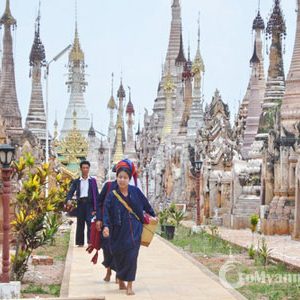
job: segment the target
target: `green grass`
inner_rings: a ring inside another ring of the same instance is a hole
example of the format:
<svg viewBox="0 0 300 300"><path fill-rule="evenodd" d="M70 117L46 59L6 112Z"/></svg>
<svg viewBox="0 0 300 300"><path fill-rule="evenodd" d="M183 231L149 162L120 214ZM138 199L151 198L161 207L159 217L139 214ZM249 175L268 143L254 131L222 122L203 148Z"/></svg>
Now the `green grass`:
<svg viewBox="0 0 300 300"><path fill-rule="evenodd" d="M192 253L196 253L201 254L208 256L214 256L218 254L226 255L242 253L244 250L240 247L233 245L228 242L223 240L217 235L213 236L203 231L201 233L193 234L190 229L179 226L176 231L176 234L174 238L171 242L175 245L188 251Z"/></svg>
<svg viewBox="0 0 300 300"><path fill-rule="evenodd" d="M60 291L61 286L52 284L53 285L43 285L31 284L22 290L22 294L26 294L43 295L51 295L57 297L59 297Z"/></svg>

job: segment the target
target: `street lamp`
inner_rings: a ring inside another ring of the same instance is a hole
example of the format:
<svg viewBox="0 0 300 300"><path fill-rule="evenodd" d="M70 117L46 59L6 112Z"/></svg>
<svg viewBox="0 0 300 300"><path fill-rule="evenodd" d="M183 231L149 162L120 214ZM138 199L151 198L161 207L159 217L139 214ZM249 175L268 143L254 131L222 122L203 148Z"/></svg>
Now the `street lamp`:
<svg viewBox="0 0 300 300"><path fill-rule="evenodd" d="M11 180L12 168L10 167L15 152L15 148L10 145L6 144L2 144L0 147L0 155L1 169L3 185L2 195L3 211L3 223L2 227L3 231L2 259L2 267L1 282L5 283L9 283L9 275L10 263L9 259L10 257L9 248L10 244L9 242L10 220L9 214L10 208Z"/></svg>
<svg viewBox="0 0 300 300"><path fill-rule="evenodd" d="M197 198L197 205L196 220L196 224L197 226L201 224L201 218L200 203L200 199L201 195L200 190L200 184L201 172L203 161L199 160L198 160L194 162L194 167L196 174L196 180Z"/></svg>
<svg viewBox="0 0 300 300"><path fill-rule="evenodd" d="M48 89L49 85L48 79L49 75L49 71L51 63L55 62L63 55L73 46L70 44L58 54L51 60L48 63L47 61L46 68L45 76L46 82L46 116L46 132L45 159L46 163L48 163L49 159L49 113L48 109L49 91ZM47 188L46 191L47 193Z"/></svg>
<svg viewBox="0 0 300 300"><path fill-rule="evenodd" d="M51 60L50 61L46 63L46 70L45 74L46 84L46 130L45 152L45 162L48 163L49 161L49 112L48 108L49 92L49 81L48 83L49 72L50 66L52 62L55 62L73 46L70 44L58 54ZM45 196L47 197L48 195L48 182L46 182Z"/></svg>
<svg viewBox="0 0 300 300"><path fill-rule="evenodd" d="M109 173L108 171L109 177L109 182L111 179L111 146L110 137L103 133L99 131L96 130L94 131L102 136L106 137L108 141L108 149L109 147L108 152L109 150L108 157L108 167Z"/></svg>

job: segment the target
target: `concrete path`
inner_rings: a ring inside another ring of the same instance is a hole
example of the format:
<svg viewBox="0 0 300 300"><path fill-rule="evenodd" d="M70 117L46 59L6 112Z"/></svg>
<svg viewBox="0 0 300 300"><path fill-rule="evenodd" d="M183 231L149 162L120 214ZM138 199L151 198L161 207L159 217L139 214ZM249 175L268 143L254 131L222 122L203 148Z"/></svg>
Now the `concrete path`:
<svg viewBox="0 0 300 300"><path fill-rule="evenodd" d="M61 295L63 297L82 297L82 299L91 297L100 298L104 296L106 300L120 300L124 299L143 300L151 300L149 299L162 300L168 299L177 300L183 300L220 299L224 300L228 299L237 299L208 273L197 266L197 265L156 236L149 248L141 247L138 265L138 270L137 279L134 285L136 295L131 297L126 296L124 291L118 291L116 283L104 283L102 279L106 270L99 263L95 266L90 263L91 255L88 255L83 248L78 248L70 245L69 251L66 263L66 268ZM74 227L70 238L74 238ZM100 263L102 260L102 252L99 258Z"/></svg>

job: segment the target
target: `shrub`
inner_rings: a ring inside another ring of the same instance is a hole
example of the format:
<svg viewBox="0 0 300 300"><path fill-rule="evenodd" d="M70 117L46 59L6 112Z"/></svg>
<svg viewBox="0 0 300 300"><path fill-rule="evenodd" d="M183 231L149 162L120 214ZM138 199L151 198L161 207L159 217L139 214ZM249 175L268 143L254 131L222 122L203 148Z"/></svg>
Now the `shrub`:
<svg viewBox="0 0 300 300"><path fill-rule="evenodd" d="M11 276L13 280L22 280L28 267L28 261L34 249L53 242L55 234L57 233L58 229L62 222L61 217L61 212L66 194L70 181L62 179L62 175L51 170L48 164L44 163L40 165L36 165L33 157L30 153L13 163L14 174L19 182L19 190L17 193L14 219L11 223L14 232L16 243L16 249L11 259L12 263ZM46 195L45 190L48 177L54 177L56 184L49 189L48 197Z"/></svg>

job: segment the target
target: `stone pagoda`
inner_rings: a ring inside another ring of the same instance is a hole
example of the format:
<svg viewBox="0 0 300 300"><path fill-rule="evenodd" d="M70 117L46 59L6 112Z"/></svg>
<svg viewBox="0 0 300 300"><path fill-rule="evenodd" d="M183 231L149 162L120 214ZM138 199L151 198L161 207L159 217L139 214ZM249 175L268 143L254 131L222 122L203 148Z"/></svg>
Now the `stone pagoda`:
<svg viewBox="0 0 300 300"><path fill-rule="evenodd" d="M40 10L37 18L35 26L35 30L34 41L31 49L30 56L30 76L32 79L32 87L30 103L28 112L26 120L25 128L30 131L44 144L46 139L46 118L43 99L43 94L41 81L42 71L42 67L46 67L46 58L44 46L40 38Z"/></svg>
<svg viewBox="0 0 300 300"><path fill-rule="evenodd" d="M4 27L3 48L2 67L0 87L0 114L6 126L6 131L8 136L12 141L19 137L23 133L22 124L22 119L19 107L16 90L15 75L13 52L12 29L15 29L16 25L16 19L12 16L10 8L10 1L6 0L6 6L5 11L0 20L0 25Z"/></svg>
<svg viewBox="0 0 300 300"><path fill-rule="evenodd" d="M249 83L244 101L243 106L245 110L243 117L245 118L245 130L243 136L243 145L241 150L243 157L247 158L249 155L249 151L254 141L258 131L259 121L260 116L262 111L262 104L264 99L265 87L264 63L263 58L263 50L262 35L265 28L264 22L260 14L260 11L258 11L257 15L253 22L253 27L251 28L255 31L255 36L253 54L250 60L251 69L251 74L250 78Z"/></svg>

